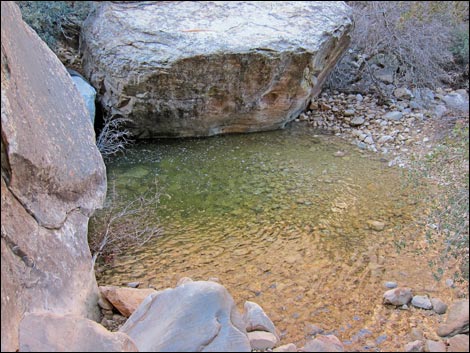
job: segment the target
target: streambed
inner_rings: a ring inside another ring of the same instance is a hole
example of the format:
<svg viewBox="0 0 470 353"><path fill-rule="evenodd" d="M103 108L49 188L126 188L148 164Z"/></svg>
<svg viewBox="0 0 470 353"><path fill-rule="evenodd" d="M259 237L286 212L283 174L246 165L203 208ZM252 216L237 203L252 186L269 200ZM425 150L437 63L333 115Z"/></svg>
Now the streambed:
<svg viewBox="0 0 470 353"><path fill-rule="evenodd" d="M187 277L197 280L216 278L226 287L242 311L244 301L250 300L260 304L281 332L282 343L294 342L301 347L316 324L326 332L335 334L345 343L347 350L401 350L411 328L420 325L431 329L439 318L421 310L392 310L381 305L385 281L395 281L401 286L411 286L417 294L426 293L445 298L446 290L437 285L419 247L419 241L425 229L421 217L426 207L422 203L425 184L410 187L403 170L388 167L387 161L377 155L367 153L330 135L322 135L306 126L296 124L284 130L252 134L219 136L201 139L163 140L135 144L124 155L116 157L107 164L109 189L130 200L157 186L160 195L159 204L149 209L148 214L164 231L163 235L141 247L133 248L114 258L112 262L99 265L97 276L99 284L118 285L134 281L142 281L142 287L152 286L158 289L175 286L180 278Z"/></svg>

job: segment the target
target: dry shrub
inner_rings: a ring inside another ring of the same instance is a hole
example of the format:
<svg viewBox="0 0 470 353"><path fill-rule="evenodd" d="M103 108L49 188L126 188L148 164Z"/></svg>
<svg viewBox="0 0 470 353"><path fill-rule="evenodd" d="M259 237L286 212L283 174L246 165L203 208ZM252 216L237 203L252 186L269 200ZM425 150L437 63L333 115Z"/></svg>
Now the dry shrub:
<svg viewBox="0 0 470 353"><path fill-rule="evenodd" d="M100 256L107 260L131 247L141 247L151 240L162 234L162 228L157 226L157 222L155 218L155 214L159 204L160 196L155 182L155 189L141 195L130 201L122 199L117 193L114 185L104 208L96 211L90 220L90 225L88 235L88 241L93 257L93 265Z"/></svg>
<svg viewBox="0 0 470 353"><path fill-rule="evenodd" d="M451 81L450 68L456 68L455 59L468 57L468 2L454 1L441 2L435 1L358 1L348 3L352 6L355 25L352 35L350 54L345 56L334 70L328 82L329 88L342 90L352 83L365 79L371 87L377 80L371 68L382 68L388 66L394 68L394 86L435 88ZM351 70L351 59L355 60L355 70Z"/></svg>
<svg viewBox="0 0 470 353"><path fill-rule="evenodd" d="M125 128L125 124L130 121L128 119L117 116L107 116L104 120L104 124L102 129L97 138L96 144L103 157L107 157L113 155L118 152L123 152L129 144L133 142L130 131Z"/></svg>

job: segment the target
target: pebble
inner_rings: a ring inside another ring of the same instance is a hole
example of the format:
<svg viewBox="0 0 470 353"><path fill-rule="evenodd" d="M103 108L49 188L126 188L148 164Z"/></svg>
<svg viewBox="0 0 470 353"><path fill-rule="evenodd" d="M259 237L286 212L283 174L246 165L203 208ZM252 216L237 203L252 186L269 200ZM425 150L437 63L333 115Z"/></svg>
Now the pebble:
<svg viewBox="0 0 470 353"><path fill-rule="evenodd" d="M310 323L306 323L304 329L304 333L309 336L315 336L315 335L323 333L324 331L322 328L314 324Z"/></svg>
<svg viewBox="0 0 470 353"><path fill-rule="evenodd" d="M386 284L384 284L386 288L392 289L397 287L397 283L396 282L388 281L386 282L384 283Z"/></svg>
<svg viewBox="0 0 470 353"><path fill-rule="evenodd" d="M138 288L141 283L142 282L130 282L125 285L132 288Z"/></svg>
<svg viewBox="0 0 470 353"><path fill-rule="evenodd" d="M385 227L385 223L378 221L374 220L370 220L366 222L369 228L374 230L377 231L382 231Z"/></svg>
<svg viewBox="0 0 470 353"><path fill-rule="evenodd" d="M400 120L403 116L403 114L401 112L397 111L387 112L383 117L384 119L396 121Z"/></svg>
<svg viewBox="0 0 470 353"><path fill-rule="evenodd" d="M345 152L341 151L338 151L334 153L334 156L337 157L344 157L346 155Z"/></svg>

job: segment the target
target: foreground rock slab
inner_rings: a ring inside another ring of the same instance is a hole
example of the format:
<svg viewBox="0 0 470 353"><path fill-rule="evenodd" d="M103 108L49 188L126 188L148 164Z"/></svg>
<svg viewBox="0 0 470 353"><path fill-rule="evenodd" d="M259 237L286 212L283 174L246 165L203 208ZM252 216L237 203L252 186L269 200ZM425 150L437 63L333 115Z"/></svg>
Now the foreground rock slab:
<svg viewBox="0 0 470 353"><path fill-rule="evenodd" d="M113 333L108 331L102 326L91 320L76 316L68 315L64 316L50 313L28 313L21 322L20 327L20 351L25 352L136 352L138 351L133 341L126 334L119 332Z"/></svg>
<svg viewBox="0 0 470 353"><path fill-rule="evenodd" d="M200 351L230 351L247 352L251 350L244 323L240 314L237 310L234 301L226 289L218 283L201 281L184 283L173 289L167 289L147 297L121 328L120 332L127 333L134 341L140 351L171 351L175 352Z"/></svg>
<svg viewBox="0 0 470 353"><path fill-rule="evenodd" d="M350 8L343 2L311 2L307 1L251 2L102 2L82 26L83 61L86 76L101 95L99 100L109 113L131 119L129 126L135 135L140 138L190 136L208 136L218 134L271 130L283 127L305 109L311 98L319 93L324 80L350 42L349 32L352 26Z"/></svg>
<svg viewBox="0 0 470 353"><path fill-rule="evenodd" d="M37 34L22 21L21 13L15 2L2 1L1 6L1 79L1 234L1 351L14 351L18 349L18 327L24 313L45 310L63 314L68 313L98 320L99 312L96 304L99 293L94 274L92 260L87 240L87 227L90 214L103 203L106 190L105 166L95 143L95 135L84 103L63 65Z"/></svg>

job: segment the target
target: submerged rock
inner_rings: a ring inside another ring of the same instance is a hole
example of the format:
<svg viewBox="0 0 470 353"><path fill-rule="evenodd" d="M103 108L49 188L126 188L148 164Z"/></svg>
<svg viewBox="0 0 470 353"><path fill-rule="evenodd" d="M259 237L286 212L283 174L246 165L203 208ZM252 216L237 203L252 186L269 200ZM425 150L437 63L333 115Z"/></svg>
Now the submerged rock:
<svg viewBox="0 0 470 353"><path fill-rule="evenodd" d="M420 340L415 340L417 341L408 342L410 343L405 344L404 351L407 352L423 352L424 348L424 342Z"/></svg>
<svg viewBox="0 0 470 353"><path fill-rule="evenodd" d="M428 297L426 296L421 296L417 295L413 297L411 303L414 307L421 308L427 310L429 310L433 308L432 304Z"/></svg>
<svg viewBox="0 0 470 353"><path fill-rule="evenodd" d="M454 303L449 308L447 317L445 323L439 326L437 331L438 335L442 337L449 336L453 336L462 333L469 333L469 304L468 300L462 300Z"/></svg>
<svg viewBox="0 0 470 353"><path fill-rule="evenodd" d="M310 339L302 349L302 351L307 352L344 352L344 347L342 343L336 336L332 335L323 335L311 340Z"/></svg>
<svg viewBox="0 0 470 353"><path fill-rule="evenodd" d="M438 314L444 314L447 310L447 304L446 304L441 300L438 298L432 298L431 301L434 312L435 312Z"/></svg>
<svg viewBox="0 0 470 353"><path fill-rule="evenodd" d="M446 348L447 348L445 343L440 341L426 340L424 346L424 351L427 352L446 352Z"/></svg>
<svg viewBox="0 0 470 353"><path fill-rule="evenodd" d="M383 296L383 303L386 304L391 304L397 306L405 305L409 303L412 299L413 295L412 296L412 291L410 288L404 287L399 287L385 292Z"/></svg>
<svg viewBox="0 0 470 353"><path fill-rule="evenodd" d="M449 347L448 348L448 352L469 352L469 336L467 335L459 334L455 336L448 339L448 343Z"/></svg>
<svg viewBox="0 0 470 353"><path fill-rule="evenodd" d="M264 2L102 2L83 24L82 31L83 62L87 77L100 94L99 98L104 108L112 113L132 120L130 127L137 137L209 136L216 134L271 130L283 127L298 116L319 92L326 77L349 44L349 32L352 26L350 8L343 2L310 2L306 1Z"/></svg>

